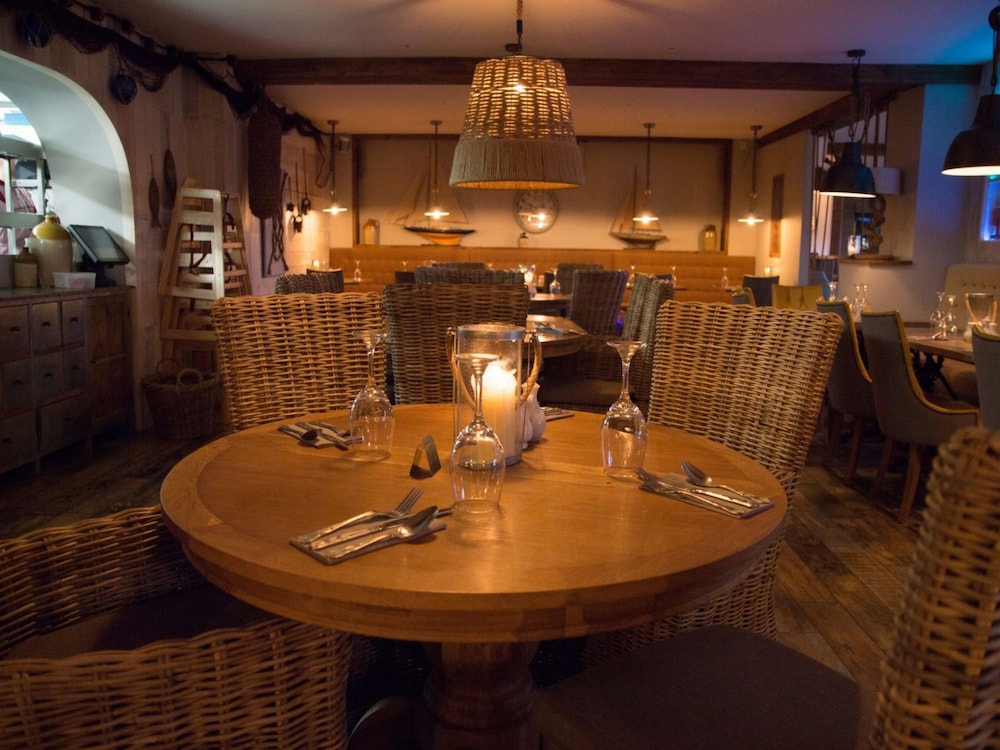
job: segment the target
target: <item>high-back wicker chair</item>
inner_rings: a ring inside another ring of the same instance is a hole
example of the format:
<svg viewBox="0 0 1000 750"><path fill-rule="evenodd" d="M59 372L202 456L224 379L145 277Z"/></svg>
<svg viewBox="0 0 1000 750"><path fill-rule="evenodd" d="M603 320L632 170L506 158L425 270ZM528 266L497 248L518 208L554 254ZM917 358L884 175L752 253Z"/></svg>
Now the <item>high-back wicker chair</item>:
<svg viewBox="0 0 1000 750"><path fill-rule="evenodd" d="M844 325L844 333L840 340L829 378L827 393L830 416L827 434L827 444L823 460L825 465L829 462L833 448L838 442L845 415L852 418L852 441L844 478L844 483L850 485L856 472L866 425L878 424L871 377L861 355L858 335L849 303L844 300L827 301L820 300L816 302L818 311L839 315Z"/></svg>
<svg viewBox="0 0 1000 750"><path fill-rule="evenodd" d="M232 424L237 429L308 413L349 407L367 379L367 353L361 341L353 334L360 328L382 326L381 302L377 294L344 294L318 293L225 297L213 302L212 316L218 343L218 359ZM384 388L385 369L384 350L380 347L376 355L376 379Z"/></svg>
<svg viewBox="0 0 1000 750"><path fill-rule="evenodd" d="M711 750L742 748L853 750L864 745L879 750L914 748L965 750L1000 747L1000 693L997 689L996 656L1000 651L1000 512L1000 433L974 427L959 429L940 450L928 483L927 508L883 670L871 728L865 725L866 712L857 684L806 656L764 637L729 627L710 627L661 641L605 663L543 691L536 703L536 720L549 750L696 748Z"/></svg>
<svg viewBox="0 0 1000 750"><path fill-rule="evenodd" d="M145 507L60 527L42 529L0 544L0 749L35 748L62 750L96 747L339 749L347 747L345 689L350 659L350 640L346 634L276 617L235 602L211 587L189 563L165 525L159 507ZM190 620L200 619L210 629L199 631ZM151 641L139 636L150 629L159 633Z"/></svg>
<svg viewBox="0 0 1000 750"><path fill-rule="evenodd" d="M507 284L464 284L437 283L433 284L396 284L386 286L383 293L383 305L389 325L392 374L395 403L446 403L453 399L453 377L447 354L447 330L466 324L493 322L525 326L529 296L527 286Z"/></svg>
<svg viewBox="0 0 1000 750"><path fill-rule="evenodd" d="M888 470L896 443L908 444L908 457L904 487L897 516L900 523L905 520L913 506L926 450L934 448L948 439L958 427L978 424L979 412L972 405L958 403L947 407L928 401L916 379L901 317L897 311L878 312L862 311L862 329L872 382L879 427L886 438L881 459L872 486L872 493L877 491Z"/></svg>
<svg viewBox="0 0 1000 750"><path fill-rule="evenodd" d="M619 317L628 279L628 271L579 270L574 273L573 299L570 309L569 317L589 333L596 335L613 335L618 332L617 323Z"/></svg>
<svg viewBox="0 0 1000 750"><path fill-rule="evenodd" d="M604 270L604 265L597 263L576 263L565 262L556 264L555 277L559 282L560 290L561 294L571 294L574 292L575 272L583 270Z"/></svg>
<svg viewBox="0 0 1000 750"><path fill-rule="evenodd" d="M441 265L417 267L414 271L414 280L418 283L466 283L489 284L524 284L524 274L519 271L504 269L488 269L480 264L454 268Z"/></svg>
<svg viewBox="0 0 1000 750"><path fill-rule="evenodd" d="M987 333L977 326L973 326L972 339L976 368L978 372L977 385L979 404L983 425L992 429L1000 429L1000 337L992 333Z"/></svg>
<svg viewBox="0 0 1000 750"><path fill-rule="evenodd" d="M782 485L791 506L816 425L842 325L834 315L774 308L666 301L658 311L649 421L713 439L754 459L770 471ZM738 587L693 611L628 630L592 637L587 642L587 661L595 662L643 643L711 624L731 624L773 637L777 633L774 605L774 579L781 538L771 545L760 564Z"/></svg>

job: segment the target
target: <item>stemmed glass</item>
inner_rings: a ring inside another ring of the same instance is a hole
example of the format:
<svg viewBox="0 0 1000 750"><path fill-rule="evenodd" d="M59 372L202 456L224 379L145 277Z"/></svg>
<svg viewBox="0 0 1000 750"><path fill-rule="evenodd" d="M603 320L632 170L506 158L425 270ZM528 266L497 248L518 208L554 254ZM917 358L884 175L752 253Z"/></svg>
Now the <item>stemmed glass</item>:
<svg viewBox="0 0 1000 750"><path fill-rule="evenodd" d="M723 289L728 289L730 286L730 282L727 273L727 267L723 267L722 272L722 276L720 282L720 287Z"/></svg>
<svg viewBox="0 0 1000 750"><path fill-rule="evenodd" d="M632 402L629 392L629 367L634 354L646 346L645 342L621 340L608 342L619 354L622 364L622 389L618 398L607 411L601 430L602 454L604 473L612 477L626 479L636 478L636 471L642 467L647 443L646 421L640 409Z"/></svg>
<svg viewBox="0 0 1000 750"><path fill-rule="evenodd" d="M361 284L363 279L360 264L360 259L356 260L356 264L355 268L353 272L353 282Z"/></svg>
<svg viewBox="0 0 1000 750"><path fill-rule="evenodd" d="M953 337L958 335L957 299L955 294L951 294L946 295L947 309L945 317L945 324L947 331L948 337Z"/></svg>
<svg viewBox="0 0 1000 750"><path fill-rule="evenodd" d="M505 469L505 454L502 444L493 430L485 421L483 414L483 374L489 364L499 358L496 354L476 353L460 353L455 356L463 382L471 382L474 416L471 422L458 433L450 457L451 484L456 514L484 514L498 509Z"/></svg>
<svg viewBox="0 0 1000 750"><path fill-rule="evenodd" d="M378 346L385 342L389 332L383 328L368 328L355 331L354 335L362 341L367 350L368 362L367 384L357 395L351 407L349 420L353 446L352 456L358 460L379 461L389 457L394 425L393 408L385 392L375 386L374 373L375 354Z"/></svg>
<svg viewBox="0 0 1000 750"><path fill-rule="evenodd" d="M995 320L997 308L996 298L994 294L973 292L974 293L966 293L966 305L969 317L969 324L968 333L971 341L971 326L976 325L988 332L992 329Z"/></svg>
<svg viewBox="0 0 1000 750"><path fill-rule="evenodd" d="M936 291L937 299L937 308L931 313L930 320L930 324L934 331L932 335L932 339L937 340L942 340L947 338L946 312L945 301L945 291Z"/></svg>

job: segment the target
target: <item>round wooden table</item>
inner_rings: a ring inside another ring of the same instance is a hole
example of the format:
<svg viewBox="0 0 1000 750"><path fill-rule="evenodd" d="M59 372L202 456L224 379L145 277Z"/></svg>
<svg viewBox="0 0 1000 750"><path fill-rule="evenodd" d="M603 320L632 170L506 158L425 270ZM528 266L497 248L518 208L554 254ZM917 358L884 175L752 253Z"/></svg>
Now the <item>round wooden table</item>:
<svg viewBox="0 0 1000 750"><path fill-rule="evenodd" d="M780 529L787 505L778 481L755 462L721 445L653 424L645 466L655 473L678 471L681 458L692 460L718 480L774 499L775 508L748 519L737 519L639 490L638 483L608 479L602 474L599 448L601 415L583 413L548 424L542 442L525 451L520 463L507 468L499 515L480 525L449 516L445 530L410 544L401 544L331 566L323 565L289 544L291 538L367 509L390 509L414 485L425 491L417 507L452 504L447 462L453 435L452 405L397 406L392 457L378 464L353 461L346 452L301 446L271 424L224 436L177 463L162 485L161 500L167 521L194 565L219 587L263 609L294 619L356 633L424 642L434 666L422 696L428 710L419 737L426 747L531 748L538 742L530 721L533 686L527 667L539 640L602 632L645 622L697 605L734 585L751 570ZM408 473L419 441L428 434L434 438L445 468L429 479L413 480ZM334 424L346 424L346 414L322 415Z"/></svg>

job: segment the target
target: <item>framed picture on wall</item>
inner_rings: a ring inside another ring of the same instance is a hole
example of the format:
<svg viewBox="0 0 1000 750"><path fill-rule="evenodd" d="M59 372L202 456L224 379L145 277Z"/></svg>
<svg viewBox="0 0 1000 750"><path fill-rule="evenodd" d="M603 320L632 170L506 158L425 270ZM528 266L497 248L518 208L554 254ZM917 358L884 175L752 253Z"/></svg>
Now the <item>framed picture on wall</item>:
<svg viewBox="0 0 1000 750"><path fill-rule="evenodd" d="M769 257L777 258L781 256L781 222L783 215L783 192L784 174L774 175L772 182L772 196L771 203Z"/></svg>

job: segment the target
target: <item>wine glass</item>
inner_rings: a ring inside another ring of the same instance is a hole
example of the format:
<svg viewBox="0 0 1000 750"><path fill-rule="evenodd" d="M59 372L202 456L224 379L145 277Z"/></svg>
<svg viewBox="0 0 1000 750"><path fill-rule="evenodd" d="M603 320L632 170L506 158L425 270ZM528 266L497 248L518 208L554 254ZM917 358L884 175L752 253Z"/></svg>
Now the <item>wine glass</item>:
<svg viewBox="0 0 1000 750"><path fill-rule="evenodd" d="M671 265L671 277L673 282L676 288L678 281L677 276L676 265Z"/></svg>
<svg viewBox="0 0 1000 750"><path fill-rule="evenodd" d="M360 259L356 260L356 264L355 268L353 272L353 281L358 284L362 283L362 273L360 265Z"/></svg>
<svg viewBox="0 0 1000 750"><path fill-rule="evenodd" d="M374 360L377 347L385 341L389 332L383 328L367 328L356 331L354 335L362 341L367 350L368 362L367 384L357 395L351 407L349 421L353 446L352 457L359 460L374 461L382 460L389 457L394 425L393 408L385 392L381 389L376 387L374 379Z"/></svg>
<svg viewBox="0 0 1000 750"><path fill-rule="evenodd" d="M502 444L493 430L485 421L483 414L483 374L489 364L499 358L497 354L475 353L459 353L454 356L464 382L470 382L474 413L472 421L458 433L450 457L450 467L452 491L456 515L468 514L477 516L498 510L505 469L505 454Z"/></svg>
<svg viewBox="0 0 1000 750"><path fill-rule="evenodd" d="M971 341L971 326L978 325L982 330L990 331L995 321L997 307L996 296L991 293L974 292L965 294L969 320L968 337Z"/></svg>
<svg viewBox="0 0 1000 750"><path fill-rule="evenodd" d="M958 335L957 297L953 294L946 295L947 308L945 318L945 323L948 337L953 337Z"/></svg>
<svg viewBox="0 0 1000 750"><path fill-rule="evenodd" d="M727 267L723 267L722 272L722 276L720 282L720 287L723 289L729 289L730 285L729 279L727 273Z"/></svg>
<svg viewBox="0 0 1000 750"><path fill-rule="evenodd" d="M828 281L828 292L827 301L836 301L838 298L838 281L834 280Z"/></svg>
<svg viewBox="0 0 1000 750"><path fill-rule="evenodd" d="M629 367L634 354L644 348L646 343L638 341L620 340L607 342L619 353L622 364L622 389L618 398L607 411L601 428L602 456L604 471L606 475L617 478L628 479L636 478L636 471L642 467L647 443L646 421L640 409L632 402L629 392Z"/></svg>
<svg viewBox="0 0 1000 750"><path fill-rule="evenodd" d="M946 314L946 303L944 290L936 292L937 298L937 306L930 316L930 323L933 330L932 339L941 340L947 338Z"/></svg>

